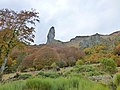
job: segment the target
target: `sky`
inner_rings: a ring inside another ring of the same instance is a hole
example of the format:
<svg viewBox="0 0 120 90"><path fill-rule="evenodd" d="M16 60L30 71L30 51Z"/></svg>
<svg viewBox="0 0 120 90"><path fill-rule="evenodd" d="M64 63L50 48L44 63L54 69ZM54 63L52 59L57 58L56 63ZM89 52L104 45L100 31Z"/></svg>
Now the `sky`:
<svg viewBox="0 0 120 90"><path fill-rule="evenodd" d="M54 26L55 28L55 39L63 41L68 41L76 36L92 35L96 33L103 34L109 34L115 31L116 31L120 30L120 0L0 0L0 9L4 8L8 8L16 11L25 10L31 10L31 8L37 9L35 10L38 12L39 12L40 19L40 23L37 23L35 29L36 31L35 36L36 34L35 40L35 44L41 44L46 43L47 39L47 35L49 31L50 27Z"/></svg>

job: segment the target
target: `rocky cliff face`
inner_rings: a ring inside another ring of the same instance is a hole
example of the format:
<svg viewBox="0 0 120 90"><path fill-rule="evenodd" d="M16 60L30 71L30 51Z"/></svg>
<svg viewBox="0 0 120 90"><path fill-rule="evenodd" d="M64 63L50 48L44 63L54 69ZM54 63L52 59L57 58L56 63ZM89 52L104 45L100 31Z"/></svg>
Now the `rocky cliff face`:
<svg viewBox="0 0 120 90"><path fill-rule="evenodd" d="M109 35L102 35L97 33L93 35L89 36L77 36L69 41L68 42L64 42L57 40L55 40L53 36L56 36L54 35L55 33L55 29L53 34L53 32L50 28L50 30L48 34L48 38L47 43L51 44L49 43L51 43L55 45L64 46L72 47L71 46L78 48L84 48L91 47L98 44L102 44L113 47L116 41L117 39L117 41L120 40L120 31L115 32Z"/></svg>
<svg viewBox="0 0 120 90"><path fill-rule="evenodd" d="M84 48L91 47L98 44L103 44L107 45L110 44L110 41L106 39L103 38L104 36L105 35L101 35L97 33L96 34L89 36L78 36L73 39L72 39L68 42L65 44L68 46L74 46L78 48L81 47L79 48Z"/></svg>
<svg viewBox="0 0 120 90"><path fill-rule="evenodd" d="M52 43L50 42L54 41L55 35L55 30L53 26L52 26L49 31L48 35L47 36L47 43Z"/></svg>

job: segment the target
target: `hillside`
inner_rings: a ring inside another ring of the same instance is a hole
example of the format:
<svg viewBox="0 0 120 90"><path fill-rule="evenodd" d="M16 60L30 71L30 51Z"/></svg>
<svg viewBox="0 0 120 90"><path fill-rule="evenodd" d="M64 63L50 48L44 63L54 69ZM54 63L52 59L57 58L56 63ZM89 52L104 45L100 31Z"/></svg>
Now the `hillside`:
<svg viewBox="0 0 120 90"><path fill-rule="evenodd" d="M56 44L60 46L63 46L61 45L71 47L72 46L78 48L84 48L91 47L98 44L102 44L112 47L114 47L116 43L119 43L120 37L120 31L114 32L112 34L106 35L102 35L97 33L93 35L89 36L76 36L76 37L71 39L70 41L65 42L59 41L61 40L56 40L54 39L55 35L55 31L53 27L51 30L50 28L50 31L53 29L54 33L54 35L52 35L52 32L49 32L48 35L48 36L51 35L48 39L47 41L50 41L46 43L48 44L52 44L55 45ZM51 38L51 36L53 36L52 39ZM50 38L51 40L49 40Z"/></svg>
<svg viewBox="0 0 120 90"><path fill-rule="evenodd" d="M29 90L29 87L33 89L37 87L38 89L42 87L42 88L46 88L41 90L71 90L69 89L71 88L74 90L86 90L90 89L89 84L85 84L88 83L93 86L92 90L101 90L102 87L103 89L104 90L117 90L113 88L117 88L119 90L120 86L119 83L120 83L119 79L120 73L119 75L120 69L119 70L120 62L120 31L118 31L108 35L102 35L97 33L93 35L89 36L77 36L69 41L67 42L63 42L59 40L55 40L55 31L54 27L51 27L47 37L47 42L46 44L34 45L28 45L24 44L22 48L13 48L10 53L8 57L8 61L6 67L5 74L3 77L3 81L7 82L12 81L11 88L10 90L14 90L15 86L15 85L13 81L18 82L22 82L23 86L21 84L20 88L28 88L25 90ZM3 88L7 89L10 85L10 83L4 83L0 88L2 90L3 90ZM54 80L59 80L60 82L56 88L57 88L59 89L57 89L53 89L58 84L51 84L56 81ZM31 86L33 85L37 85L37 83L40 83L41 87L37 86ZM51 89L48 88L46 82L50 85ZM65 82L63 81L67 82L67 87L64 87ZM74 84L73 85L73 86L69 87L70 83ZM28 82L29 83L30 81L31 85L29 86ZM62 77L62 81L60 81L61 79ZM43 81L45 82L41 82L41 80ZM82 86L86 86L86 87L82 87ZM19 89L17 90L21 90L23 89ZM64 89L60 89L59 88L62 88ZM18 85L20 84L15 84Z"/></svg>

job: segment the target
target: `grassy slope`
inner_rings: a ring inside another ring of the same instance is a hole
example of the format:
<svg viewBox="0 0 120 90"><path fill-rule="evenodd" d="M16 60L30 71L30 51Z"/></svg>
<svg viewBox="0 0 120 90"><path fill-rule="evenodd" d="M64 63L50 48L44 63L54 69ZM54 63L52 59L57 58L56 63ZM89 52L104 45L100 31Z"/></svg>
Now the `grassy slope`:
<svg viewBox="0 0 120 90"><path fill-rule="evenodd" d="M11 82L1 85L0 86L0 90L109 90L106 86L90 81L84 78L74 76L74 77L67 78L61 77L55 79L49 78L33 78L23 81L24 80L20 81L21 80L17 81Z"/></svg>

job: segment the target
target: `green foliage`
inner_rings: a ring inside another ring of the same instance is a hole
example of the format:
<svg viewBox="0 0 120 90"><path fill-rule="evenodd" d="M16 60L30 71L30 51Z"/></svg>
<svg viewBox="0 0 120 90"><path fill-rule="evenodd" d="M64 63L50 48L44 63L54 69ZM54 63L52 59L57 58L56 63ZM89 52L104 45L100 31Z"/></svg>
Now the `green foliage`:
<svg viewBox="0 0 120 90"><path fill-rule="evenodd" d="M103 70L109 73L114 73L116 70L116 66L117 66L114 60L110 58L102 58L100 61L102 65Z"/></svg>
<svg viewBox="0 0 120 90"><path fill-rule="evenodd" d="M116 86L120 86L120 73L117 73L114 78L114 83Z"/></svg>
<svg viewBox="0 0 120 90"><path fill-rule="evenodd" d="M77 60L76 65L83 65L84 64L82 60Z"/></svg>
<svg viewBox="0 0 120 90"><path fill-rule="evenodd" d="M50 78L32 78L25 81L20 81L10 82L5 84L1 84L0 86L0 90L109 90L108 87L106 87L102 85L95 82L91 82L90 80L80 77L70 76L72 77L66 78L62 77L54 79Z"/></svg>
<svg viewBox="0 0 120 90"><path fill-rule="evenodd" d="M57 62L57 65L61 68L62 68L68 65L67 64L65 61L61 60Z"/></svg>
<svg viewBox="0 0 120 90"><path fill-rule="evenodd" d="M16 67L17 68L21 69L19 68L22 61L26 55L26 53L24 52L20 52L19 50L19 53L16 53L17 54L19 55L15 55L16 54L14 52L14 55L13 55L10 56L14 58L12 58L15 62L15 64L11 66L11 72L12 71L16 71ZM8 68L9 70L10 68L10 67ZM17 56L15 57L13 56Z"/></svg>
<svg viewBox="0 0 120 90"><path fill-rule="evenodd" d="M52 69L53 68L56 68L57 66L57 64L55 62L51 64Z"/></svg>
<svg viewBox="0 0 120 90"><path fill-rule="evenodd" d="M52 86L49 79L43 79L39 78L35 78L33 79L28 79L26 82L26 89L31 90L51 90L51 86Z"/></svg>
<svg viewBox="0 0 120 90"><path fill-rule="evenodd" d="M0 90L24 90L24 89L26 85L25 81L15 81L13 82L9 82L4 84L0 83Z"/></svg>
<svg viewBox="0 0 120 90"><path fill-rule="evenodd" d="M120 90L120 86L119 87L118 85L117 90Z"/></svg>
<svg viewBox="0 0 120 90"><path fill-rule="evenodd" d="M85 76L94 76L103 74L105 73L98 68L94 66L90 65L78 65L73 68L73 72L75 72L81 74Z"/></svg>
<svg viewBox="0 0 120 90"><path fill-rule="evenodd" d="M19 79L26 79L31 77L33 75L29 74L20 74L19 77Z"/></svg>
<svg viewBox="0 0 120 90"><path fill-rule="evenodd" d="M37 76L48 77L52 78L56 78L60 77L59 73L51 71L44 72L42 71L38 73Z"/></svg>

